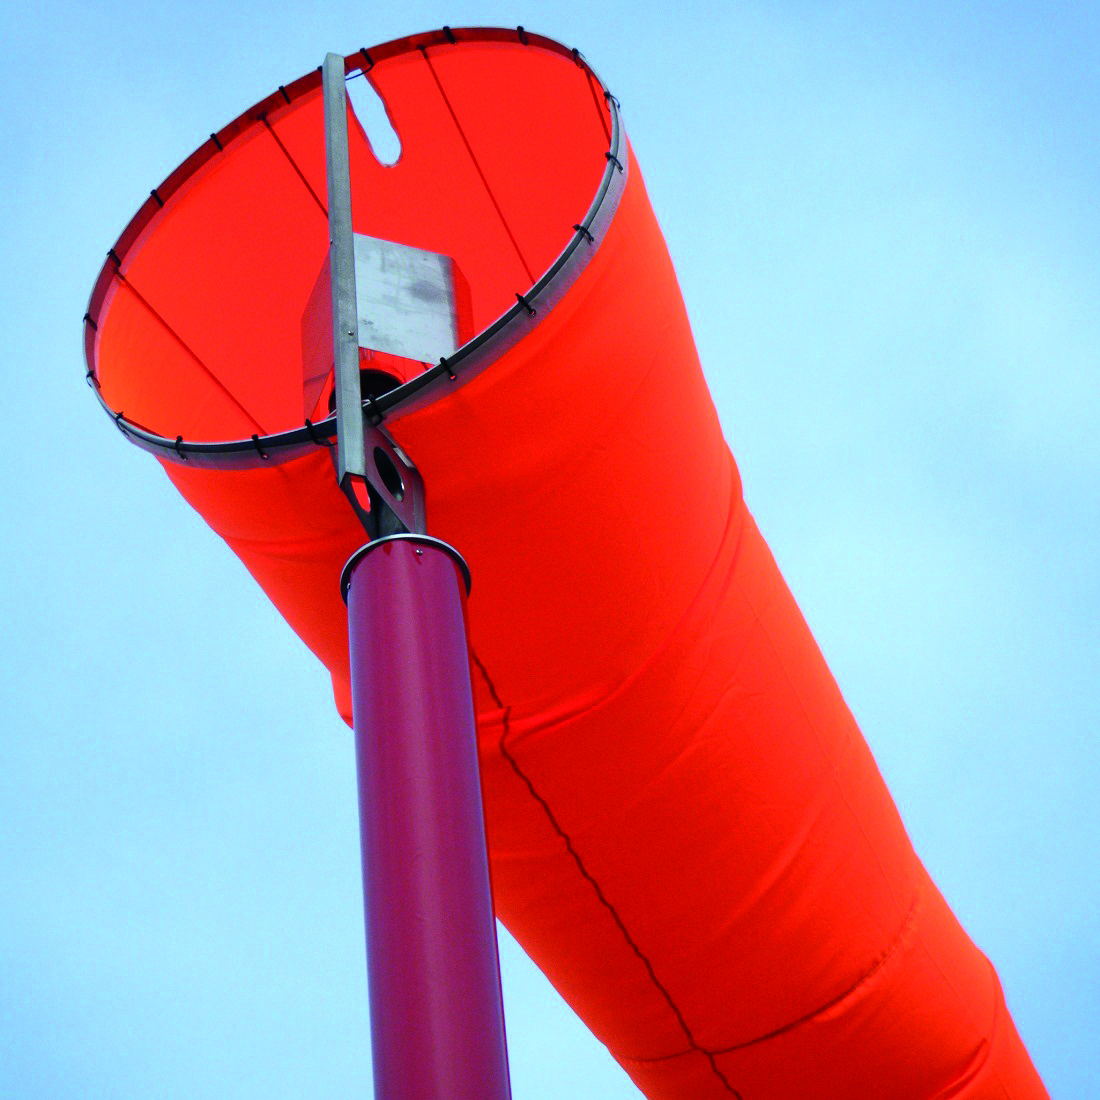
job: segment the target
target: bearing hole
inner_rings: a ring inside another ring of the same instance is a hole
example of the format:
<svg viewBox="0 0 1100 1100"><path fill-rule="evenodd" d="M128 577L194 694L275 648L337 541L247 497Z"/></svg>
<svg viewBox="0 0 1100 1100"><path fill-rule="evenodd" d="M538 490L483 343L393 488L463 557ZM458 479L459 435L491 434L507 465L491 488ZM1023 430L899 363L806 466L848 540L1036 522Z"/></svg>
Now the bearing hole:
<svg viewBox="0 0 1100 1100"><path fill-rule="evenodd" d="M373 453L374 462L378 473L384 486L393 498L399 501L403 499L404 487L399 471L388 454L380 447L375 447Z"/></svg>

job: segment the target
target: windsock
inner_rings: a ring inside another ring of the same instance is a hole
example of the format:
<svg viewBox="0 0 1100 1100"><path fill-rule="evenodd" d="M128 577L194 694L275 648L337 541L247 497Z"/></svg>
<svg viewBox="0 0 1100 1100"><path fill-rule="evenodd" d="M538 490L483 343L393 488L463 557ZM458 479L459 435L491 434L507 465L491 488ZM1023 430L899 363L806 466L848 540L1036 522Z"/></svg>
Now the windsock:
<svg viewBox="0 0 1100 1100"><path fill-rule="evenodd" d="M473 572L468 624L494 902L498 917L648 1097L688 1100L1034 1100L1047 1095L1016 1032L993 967L968 938L917 858L873 759L750 513L702 373L672 264L612 95L579 52L523 30L438 30L348 56L348 81L367 81L382 99L402 149L395 163L383 163L350 113L354 230L363 237L447 259L457 337L437 354L365 344L360 362L374 383L368 408L423 476L429 532L458 548ZM95 391L128 439L155 454L178 491L231 548L332 677L337 708L350 721L348 642L338 577L365 532L333 474L329 362L313 330L328 241L320 74L286 85L211 137L150 196L109 254L85 317L85 349Z"/></svg>

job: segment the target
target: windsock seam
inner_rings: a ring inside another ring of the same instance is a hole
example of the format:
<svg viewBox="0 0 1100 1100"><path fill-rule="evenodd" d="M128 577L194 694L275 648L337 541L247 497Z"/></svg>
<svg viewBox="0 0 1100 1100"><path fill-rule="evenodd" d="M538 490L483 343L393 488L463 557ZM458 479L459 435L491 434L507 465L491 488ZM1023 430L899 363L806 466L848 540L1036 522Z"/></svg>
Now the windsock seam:
<svg viewBox="0 0 1100 1100"><path fill-rule="evenodd" d="M681 1011L657 976L651 962L631 935L622 918L585 865L569 836L561 826L545 798L537 790L529 776L524 772L506 744L510 728L510 707L504 704L484 664L471 647L471 658L481 674L495 703L502 711L502 730L499 746L502 755L533 798L540 806L552 828L562 840L570 857L581 875L592 887L599 901L608 912L629 947L643 965L651 981L671 1010L689 1042L691 1049L705 1055L713 1071L724 1087L735 1100L743 1100L742 1096L731 1084L717 1064L714 1053L698 1044Z"/></svg>

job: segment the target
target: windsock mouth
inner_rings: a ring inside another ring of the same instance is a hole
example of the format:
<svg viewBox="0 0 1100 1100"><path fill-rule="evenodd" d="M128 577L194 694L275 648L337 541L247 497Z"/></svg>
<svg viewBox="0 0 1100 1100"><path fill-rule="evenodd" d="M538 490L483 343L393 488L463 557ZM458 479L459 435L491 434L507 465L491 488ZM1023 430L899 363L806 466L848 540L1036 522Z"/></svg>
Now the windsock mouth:
<svg viewBox="0 0 1100 1100"><path fill-rule="evenodd" d="M627 152L617 101L578 51L520 28L443 28L346 56L356 268L375 296L359 305L373 319L359 328L365 407L373 419L404 415L459 388L523 339L560 302L598 248L625 188ZM331 331L325 281L329 244L320 69L280 88L213 135L154 190L111 249L94 287L83 324L88 383L126 438L163 459L202 467L238 468L280 463L334 443L337 422L331 411Z"/></svg>

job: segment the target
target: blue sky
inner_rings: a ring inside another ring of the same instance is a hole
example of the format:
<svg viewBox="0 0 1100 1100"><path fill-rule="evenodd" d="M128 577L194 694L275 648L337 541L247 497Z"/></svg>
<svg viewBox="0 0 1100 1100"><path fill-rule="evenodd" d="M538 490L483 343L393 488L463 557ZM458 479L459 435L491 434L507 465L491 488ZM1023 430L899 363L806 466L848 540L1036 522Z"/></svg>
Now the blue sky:
<svg viewBox="0 0 1100 1100"><path fill-rule="evenodd" d="M323 57L443 24L522 24L581 48L617 95L683 286L707 375L758 519L881 765L919 852L970 933L995 962L1022 1035L1055 1097L1090 1097L1100 1084L1100 828L1097 823L1100 584L1100 180L1095 113L1100 91L1100 9L1088 4L443 4L243 3L176 7L15 3L3 7L0 118L3 375L13 421L0 444L4 507L0 737L0 1095L16 1097L340 1097L370 1094L352 741L332 709L326 677L231 555L174 493L154 461L123 442L83 385L79 319L104 253L149 190L213 130ZM617 1100L638 1094L513 945L503 944L515 1097Z"/></svg>

